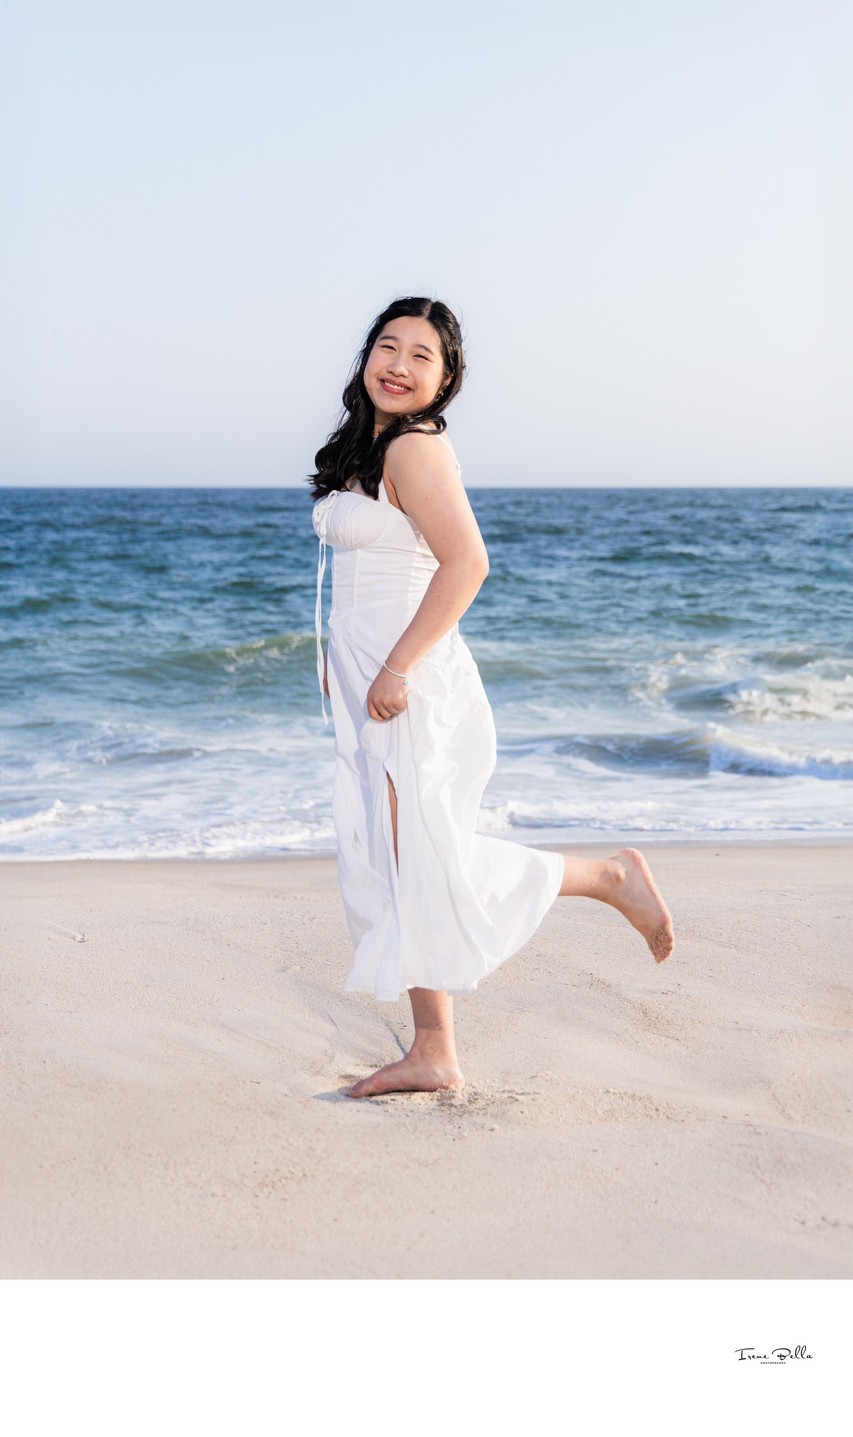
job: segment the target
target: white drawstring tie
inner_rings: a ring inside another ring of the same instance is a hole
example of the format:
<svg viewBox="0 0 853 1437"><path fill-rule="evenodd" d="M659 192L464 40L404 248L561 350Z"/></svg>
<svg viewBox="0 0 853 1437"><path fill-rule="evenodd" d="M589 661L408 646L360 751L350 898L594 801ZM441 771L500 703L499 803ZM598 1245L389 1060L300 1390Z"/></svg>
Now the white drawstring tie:
<svg viewBox="0 0 853 1437"><path fill-rule="evenodd" d="M320 542L319 547L315 612L315 631L317 655L317 672L321 695L321 708L324 724L328 725L329 720L325 707L325 692L324 683L325 667L322 643L322 590L326 564L328 512L331 503L337 496L337 492L333 492L315 503L312 516L312 523Z"/></svg>

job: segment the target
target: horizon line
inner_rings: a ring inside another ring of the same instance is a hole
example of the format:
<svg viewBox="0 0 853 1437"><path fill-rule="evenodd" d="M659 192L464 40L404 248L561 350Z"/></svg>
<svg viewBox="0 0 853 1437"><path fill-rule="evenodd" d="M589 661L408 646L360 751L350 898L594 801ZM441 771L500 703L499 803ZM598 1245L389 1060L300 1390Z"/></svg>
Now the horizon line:
<svg viewBox="0 0 853 1437"><path fill-rule="evenodd" d="M505 490L511 492L536 490L625 491L733 490L853 490L853 478L850 482L826 483L743 483L739 482L667 484L612 483L606 484L465 484L466 490ZM279 492L283 490L302 491L302 484L242 484L234 483L212 484L134 483L63 483L13 484L0 482L0 491L64 490L95 491L176 491Z"/></svg>

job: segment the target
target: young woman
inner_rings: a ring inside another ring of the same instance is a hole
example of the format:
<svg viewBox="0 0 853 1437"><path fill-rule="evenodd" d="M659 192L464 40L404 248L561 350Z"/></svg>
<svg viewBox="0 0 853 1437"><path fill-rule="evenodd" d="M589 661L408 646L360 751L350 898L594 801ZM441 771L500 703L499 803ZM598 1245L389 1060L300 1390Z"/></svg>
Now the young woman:
<svg viewBox="0 0 853 1437"><path fill-rule="evenodd" d="M475 833L480 798L496 762L493 718L478 672L457 626L488 574L488 557L449 442L443 412L461 388L465 367L458 321L445 304L425 298L396 299L372 324L343 395L346 417L315 458L313 526L320 540L316 610L318 678L333 707L337 755L333 808L337 835L340 887L356 956L345 989L371 992L380 1000L395 1000L408 991L416 1030L410 1053L351 1087L353 1098L401 1090L435 1090L463 1084L454 1043L452 998L468 992L529 939L558 895L584 895L612 905L642 934L658 963L674 949L672 920L641 853L629 848L604 861L568 857ZM333 598L326 658L321 645L323 576L327 543L333 548Z"/></svg>

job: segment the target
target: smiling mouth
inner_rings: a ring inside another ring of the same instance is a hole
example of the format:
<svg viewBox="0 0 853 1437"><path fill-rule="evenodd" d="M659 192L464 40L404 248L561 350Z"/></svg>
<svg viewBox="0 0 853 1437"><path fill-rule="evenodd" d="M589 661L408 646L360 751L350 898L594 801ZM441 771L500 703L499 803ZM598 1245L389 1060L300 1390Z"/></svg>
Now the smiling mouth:
<svg viewBox="0 0 853 1437"><path fill-rule="evenodd" d="M400 394L410 392L408 386L396 385L391 382L382 380L384 381L380 381L382 387L391 393Z"/></svg>

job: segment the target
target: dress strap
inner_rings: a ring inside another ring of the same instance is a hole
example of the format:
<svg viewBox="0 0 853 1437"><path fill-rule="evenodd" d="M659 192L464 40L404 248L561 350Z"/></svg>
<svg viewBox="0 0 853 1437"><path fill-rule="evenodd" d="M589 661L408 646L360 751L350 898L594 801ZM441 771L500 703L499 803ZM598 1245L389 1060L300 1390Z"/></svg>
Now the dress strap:
<svg viewBox="0 0 853 1437"><path fill-rule="evenodd" d="M453 447L443 434L438 434L437 437L443 442L444 442L453 454ZM457 468L461 471L461 466L454 452L454 459L456 459Z"/></svg>
<svg viewBox="0 0 853 1437"><path fill-rule="evenodd" d="M429 430L416 428L411 432L419 432L432 435L434 437L438 437L450 449L453 454L459 471L461 476L461 466L457 458L449 441L444 434L434 430Z"/></svg>

